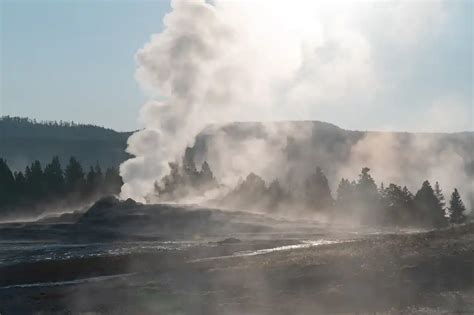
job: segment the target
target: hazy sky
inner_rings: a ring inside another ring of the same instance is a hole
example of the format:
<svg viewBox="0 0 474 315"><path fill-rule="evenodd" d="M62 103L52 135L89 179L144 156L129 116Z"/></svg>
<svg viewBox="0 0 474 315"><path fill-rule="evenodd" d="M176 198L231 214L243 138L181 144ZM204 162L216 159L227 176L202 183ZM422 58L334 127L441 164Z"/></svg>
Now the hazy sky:
<svg viewBox="0 0 474 315"><path fill-rule="evenodd" d="M162 31L162 18L170 9L168 1L39 1L9 1L1 0L1 94L0 115L26 116L38 119L75 121L102 125L121 130L138 129L137 117L139 109L146 99L135 80L134 74L136 67L134 55L149 39L150 35ZM418 32L411 43L409 34L400 34L408 38L407 50L391 43L399 34L392 32L392 22L381 15L380 19L364 25L371 44L373 61L378 77L385 82L383 93L373 93L372 104L359 110L342 106L309 108L300 116L297 111L287 113L289 119L311 119L328 121L347 128L356 129L424 130L453 131L473 129L473 5L471 1L452 0L439 6L442 10L427 19L424 32ZM394 22L404 25L402 31L410 33L412 28L418 28L417 15L408 19ZM430 2L423 1L423 12L430 8ZM427 124L427 120L437 122Z"/></svg>
<svg viewBox="0 0 474 315"><path fill-rule="evenodd" d="M169 9L169 3L165 1L40 1L1 1L1 6L2 12L1 16L2 24L1 50L2 58L1 104L0 113L6 115L18 115L50 120L70 120L93 123L122 130L136 129L137 112L145 99L134 78L135 67L134 54L149 38L151 34L162 31L162 18Z"/></svg>

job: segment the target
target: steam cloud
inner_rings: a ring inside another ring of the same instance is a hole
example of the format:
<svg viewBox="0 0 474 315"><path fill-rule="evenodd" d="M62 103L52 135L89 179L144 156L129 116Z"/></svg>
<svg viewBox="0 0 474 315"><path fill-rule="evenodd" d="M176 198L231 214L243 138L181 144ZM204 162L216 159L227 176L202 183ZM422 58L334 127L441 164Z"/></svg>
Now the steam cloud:
<svg viewBox="0 0 474 315"><path fill-rule="evenodd" d="M144 201L144 197L153 189L153 183L169 171L168 162L179 160L187 146L192 146L196 135L210 124L247 120L263 121L314 118L316 113L327 119L329 110L334 115L355 115L363 110L370 111L380 100L380 96L391 97L393 80L384 49L380 48L386 42L403 54L410 55L416 48L420 35L427 39L436 27L442 27L445 18L441 3L409 5L405 2L377 4L336 1L256 1L240 2L230 1L172 0L172 10L164 19L164 31L151 37L150 41L137 52L137 80L150 95L150 101L143 106L140 112L140 120L144 127L129 138L127 151L135 156L121 165L121 174L125 183L122 189L122 196ZM306 137L311 131L304 126L267 124L264 138L255 138L238 143L229 141L227 137L216 137L206 157L219 179L229 185L252 170L267 179L284 176L291 166L280 154L287 144L287 136ZM390 139L368 138L353 147L350 163L339 170L328 170L334 177L357 171L363 162L379 171L379 180L391 180L404 165L397 162L390 173L382 172L382 160L375 155L361 157L360 152L370 152L381 143L389 148L384 160L394 160L399 156ZM456 157L445 152L443 158L458 173L460 167ZM381 16L390 26L390 32L376 28ZM421 156L407 154L405 161L413 161ZM417 21L415 23L403 23L401 16ZM431 175L431 163L427 170ZM438 180L444 180L446 172ZM417 184L424 178L416 178ZM464 176L459 182L466 183Z"/></svg>

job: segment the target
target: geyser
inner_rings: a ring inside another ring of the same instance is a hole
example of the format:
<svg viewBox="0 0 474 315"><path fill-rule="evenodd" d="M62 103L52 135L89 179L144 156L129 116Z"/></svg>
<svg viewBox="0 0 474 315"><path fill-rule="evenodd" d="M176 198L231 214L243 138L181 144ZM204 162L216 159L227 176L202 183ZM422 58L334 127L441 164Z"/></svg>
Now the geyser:
<svg viewBox="0 0 474 315"><path fill-rule="evenodd" d="M394 83L394 76L387 76L387 70L395 71L390 60L391 52L386 50L376 25L383 26L380 16L398 32L391 38L391 46L407 53L416 53L416 39L422 36L427 43L433 39L428 31L443 26L441 3L432 3L428 6L403 3L389 3L378 5L367 3L316 1L255 1L249 2L189 0L175 0L171 2L172 11L164 17L164 31L152 36L150 40L136 55L137 66L136 79L151 98L140 110L140 121L144 128L130 137L127 151L135 156L121 165L121 174L125 182L120 195L142 201L154 190L154 183L170 171L168 162L180 161L187 146L192 146L198 133L211 124L239 121L266 121L322 118L334 121L367 116L378 106L392 106ZM250 172L256 172L268 180L285 177L289 167L287 157L280 154L288 145L288 138L309 139L312 131L303 125L285 124L265 124L265 137L246 138L229 145L225 134L214 139L207 158L219 181L231 186ZM400 163L397 145L390 137L375 137L371 136L358 143L352 150L353 155L340 170L328 170L336 175L331 179L333 188L341 175L356 174L364 162L373 169L378 180L387 182L406 172L404 163ZM447 148L425 166L422 172L400 181L418 186L426 176L435 180L450 177L448 190L455 185L462 187L467 182L463 167L469 163ZM421 148L412 155L405 151L403 159L412 168L418 168L415 162L431 144L421 138L412 147ZM416 16L418 26L408 33L399 22L401 16ZM375 148L380 141L388 148L383 158ZM437 166L437 160L448 165L449 175ZM313 148L305 155L310 165ZM390 164L391 170L386 173L388 161L398 161ZM460 176L451 176L452 171Z"/></svg>

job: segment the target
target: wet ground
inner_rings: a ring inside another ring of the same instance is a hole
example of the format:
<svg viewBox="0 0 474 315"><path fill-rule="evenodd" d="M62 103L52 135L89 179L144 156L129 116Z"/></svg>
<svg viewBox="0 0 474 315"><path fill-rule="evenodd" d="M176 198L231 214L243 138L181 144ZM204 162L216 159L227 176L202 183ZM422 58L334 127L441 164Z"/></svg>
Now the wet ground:
<svg viewBox="0 0 474 315"><path fill-rule="evenodd" d="M69 225L5 225L0 228L0 314L244 314L474 314L474 224L428 232L397 233L373 230L359 231L339 230L335 227L324 230L320 226L294 225L292 232L286 226L281 229L247 229L252 218L239 214L232 216L247 220L245 225L234 223L235 228L230 235L219 234L207 235L203 232L210 226L219 231L216 223L202 225L202 215L198 220L202 227L199 234L188 234L172 240L162 234L137 235L127 220L119 220L127 223L113 227L133 232L129 238L104 232L110 225L101 225L99 230Z"/></svg>

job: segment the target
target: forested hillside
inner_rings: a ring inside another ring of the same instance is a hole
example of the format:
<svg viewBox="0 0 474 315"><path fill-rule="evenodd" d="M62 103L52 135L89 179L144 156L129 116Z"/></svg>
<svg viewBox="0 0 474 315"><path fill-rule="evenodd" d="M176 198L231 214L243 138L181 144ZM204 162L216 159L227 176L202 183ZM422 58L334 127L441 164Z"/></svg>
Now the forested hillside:
<svg viewBox="0 0 474 315"><path fill-rule="evenodd" d="M299 198L303 201L307 177L320 167L327 177L331 190L335 193L341 178L355 179L362 168L369 167L379 184L384 183L388 187L391 182L406 187L415 192L426 179L435 184L438 180L448 192L458 188L470 209L474 203L474 190L472 184L474 177L474 132L442 133L421 133L360 131L346 130L325 122L313 121L289 121L287 122L244 122L210 126L199 134L192 149L192 158L199 167L206 160L216 178L244 178L251 173L257 174L269 185L276 179L282 186L300 193Z"/></svg>
<svg viewBox="0 0 474 315"><path fill-rule="evenodd" d="M44 165L50 161L53 156L58 156L61 162L66 164L71 156L75 156L82 165L94 165L98 162L103 168L116 167L130 156L125 152L127 140L131 133L127 132L117 132L111 129L92 125L85 125L66 122L40 122L25 118L4 116L0 118L0 156L7 161L12 170L22 170L37 159Z"/></svg>

